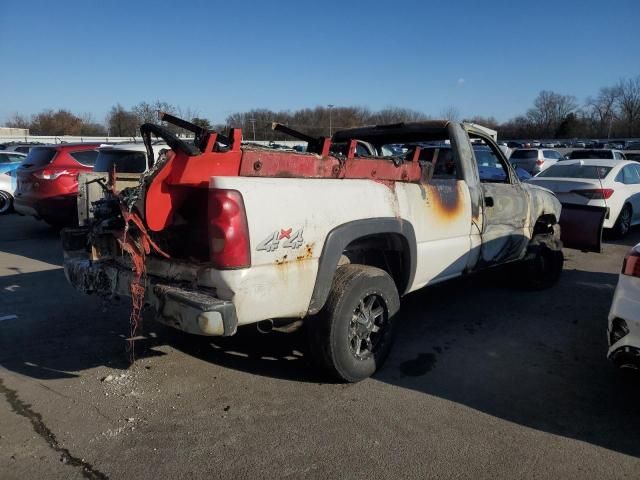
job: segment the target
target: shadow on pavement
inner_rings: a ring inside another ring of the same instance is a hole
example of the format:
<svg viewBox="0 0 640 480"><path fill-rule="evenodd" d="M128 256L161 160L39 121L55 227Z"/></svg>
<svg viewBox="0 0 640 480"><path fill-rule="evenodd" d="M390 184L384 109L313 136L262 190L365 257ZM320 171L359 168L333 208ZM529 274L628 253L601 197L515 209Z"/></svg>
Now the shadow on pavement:
<svg viewBox="0 0 640 480"><path fill-rule="evenodd" d="M427 289L407 297L404 310L404 328L388 364L376 377L380 381L447 399L490 415L532 428L583 441L638 457L640 453L638 405L640 401L640 377L624 376L606 361L606 322L617 275L567 269L556 288L541 292L514 292L510 294L483 283L480 276L464 282Z"/></svg>
<svg viewBox="0 0 640 480"><path fill-rule="evenodd" d="M629 232L626 236L621 239L616 239L610 234L605 231L603 235L603 243L606 244L618 245L631 247L639 243L640 243L640 225L631 228Z"/></svg>
<svg viewBox="0 0 640 480"><path fill-rule="evenodd" d="M404 298L398 339L388 362L373 380L439 397L517 424L640 457L638 406L640 402L640 381L622 376L606 361L606 319L618 275L568 269L556 287L543 292L523 292L499 286L491 275L479 275L419 291ZM51 379L77 376L81 371L103 365L125 369L129 367L127 345L129 302L103 308L96 298L81 295L68 286L60 269L0 277L0 314L15 314L18 318L0 321L0 366L37 379ZM259 375L305 382L325 382L309 366L304 356L305 342L302 333L288 334L277 332L266 335L244 331L236 337L215 339L188 335L146 320L142 338L136 342L136 359L165 354L157 348L166 345L215 365ZM22 252L17 242L3 241L3 251ZM627 238L633 244L637 231Z"/></svg>
<svg viewBox="0 0 640 480"><path fill-rule="evenodd" d="M0 215L0 255L4 252L44 262L61 265L63 258L60 236L59 232L42 221L13 213L11 214ZM38 247L34 248L34 240L38 241Z"/></svg>
<svg viewBox="0 0 640 480"><path fill-rule="evenodd" d="M606 318L617 276L613 274L566 270L557 288L541 292L522 292L498 287L490 276L481 275L433 287L407 296L401 313L402 323L396 345L386 365L374 378L378 381L443 398L499 418L535 429L580 440L631 455L640 456L638 405L640 400L640 382L621 376L606 360ZM5 368L39 379L66 378L84 370L103 365L125 369L129 367L125 337L128 330L128 306L126 302L104 313L97 305L96 299L66 292L43 307L43 316L0 322L0 364ZM290 334L276 332L266 335L245 331L236 337L215 339L188 335L146 320L143 338L136 342L136 359L165 354L155 347L166 345L213 364L258 375L307 382L325 382L309 366L304 357L304 339L301 332ZM50 286L64 281L61 270L20 275L25 288L14 302L19 313L22 304L34 295L42 295ZM6 283L17 280L13 276L0 278L0 292Z"/></svg>

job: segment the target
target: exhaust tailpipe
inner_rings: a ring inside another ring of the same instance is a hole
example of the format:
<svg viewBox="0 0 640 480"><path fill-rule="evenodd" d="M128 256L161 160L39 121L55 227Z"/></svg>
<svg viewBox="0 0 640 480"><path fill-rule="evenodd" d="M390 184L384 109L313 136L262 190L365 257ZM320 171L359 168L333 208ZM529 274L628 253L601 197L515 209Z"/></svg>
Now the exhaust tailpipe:
<svg viewBox="0 0 640 480"><path fill-rule="evenodd" d="M273 330L274 324L273 320L271 319L266 319L268 320L263 320L261 321L256 324L258 332L263 334L267 334L271 332Z"/></svg>

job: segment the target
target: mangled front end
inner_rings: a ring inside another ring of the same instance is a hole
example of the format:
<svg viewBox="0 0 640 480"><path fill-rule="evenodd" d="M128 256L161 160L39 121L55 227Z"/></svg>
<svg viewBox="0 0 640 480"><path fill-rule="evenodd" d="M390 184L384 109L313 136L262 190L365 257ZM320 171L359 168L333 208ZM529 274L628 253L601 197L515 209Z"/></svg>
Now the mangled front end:
<svg viewBox="0 0 640 480"><path fill-rule="evenodd" d="M564 247L577 249L590 252L600 252L604 220L607 212L606 208L584 205L561 203L552 191L536 185L525 184L531 198L531 218L545 219L549 218L560 226L560 238Z"/></svg>

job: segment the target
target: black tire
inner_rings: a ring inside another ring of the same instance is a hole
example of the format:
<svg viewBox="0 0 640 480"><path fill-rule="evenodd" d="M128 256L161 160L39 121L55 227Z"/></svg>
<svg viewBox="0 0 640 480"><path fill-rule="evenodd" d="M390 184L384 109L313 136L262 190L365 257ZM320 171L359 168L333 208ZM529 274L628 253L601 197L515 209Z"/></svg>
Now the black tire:
<svg viewBox="0 0 640 480"><path fill-rule="evenodd" d="M8 193L0 190L0 214L10 213L13 209L13 197Z"/></svg>
<svg viewBox="0 0 640 480"><path fill-rule="evenodd" d="M394 317L400 309L399 295L394 281L386 271L370 266L350 264L338 267L328 298L321 312L306 320L310 354L314 363L333 378L340 381L357 382L369 377L382 365L390 350L394 337Z"/></svg>
<svg viewBox="0 0 640 480"><path fill-rule="evenodd" d="M518 276L519 283L523 288L531 290L541 290L552 287L559 279L563 269L564 258L560 242L551 234L541 234L533 237L528 247L527 254L522 262L518 266L516 273Z"/></svg>
<svg viewBox="0 0 640 480"><path fill-rule="evenodd" d="M616 221L612 230L612 233L615 238L621 238L625 236L629 231L631 226L632 213L632 209L629 204L625 204L622 209Z"/></svg>

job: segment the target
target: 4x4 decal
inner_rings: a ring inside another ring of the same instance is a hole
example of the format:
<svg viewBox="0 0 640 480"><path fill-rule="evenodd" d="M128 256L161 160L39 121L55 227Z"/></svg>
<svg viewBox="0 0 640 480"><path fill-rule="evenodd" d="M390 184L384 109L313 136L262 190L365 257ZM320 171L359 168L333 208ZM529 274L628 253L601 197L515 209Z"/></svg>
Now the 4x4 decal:
<svg viewBox="0 0 640 480"><path fill-rule="evenodd" d="M275 252L279 247L297 249L303 244L303 229L301 228L293 232L292 227L287 229L283 229L277 230L272 233L257 245L256 250L260 251Z"/></svg>

